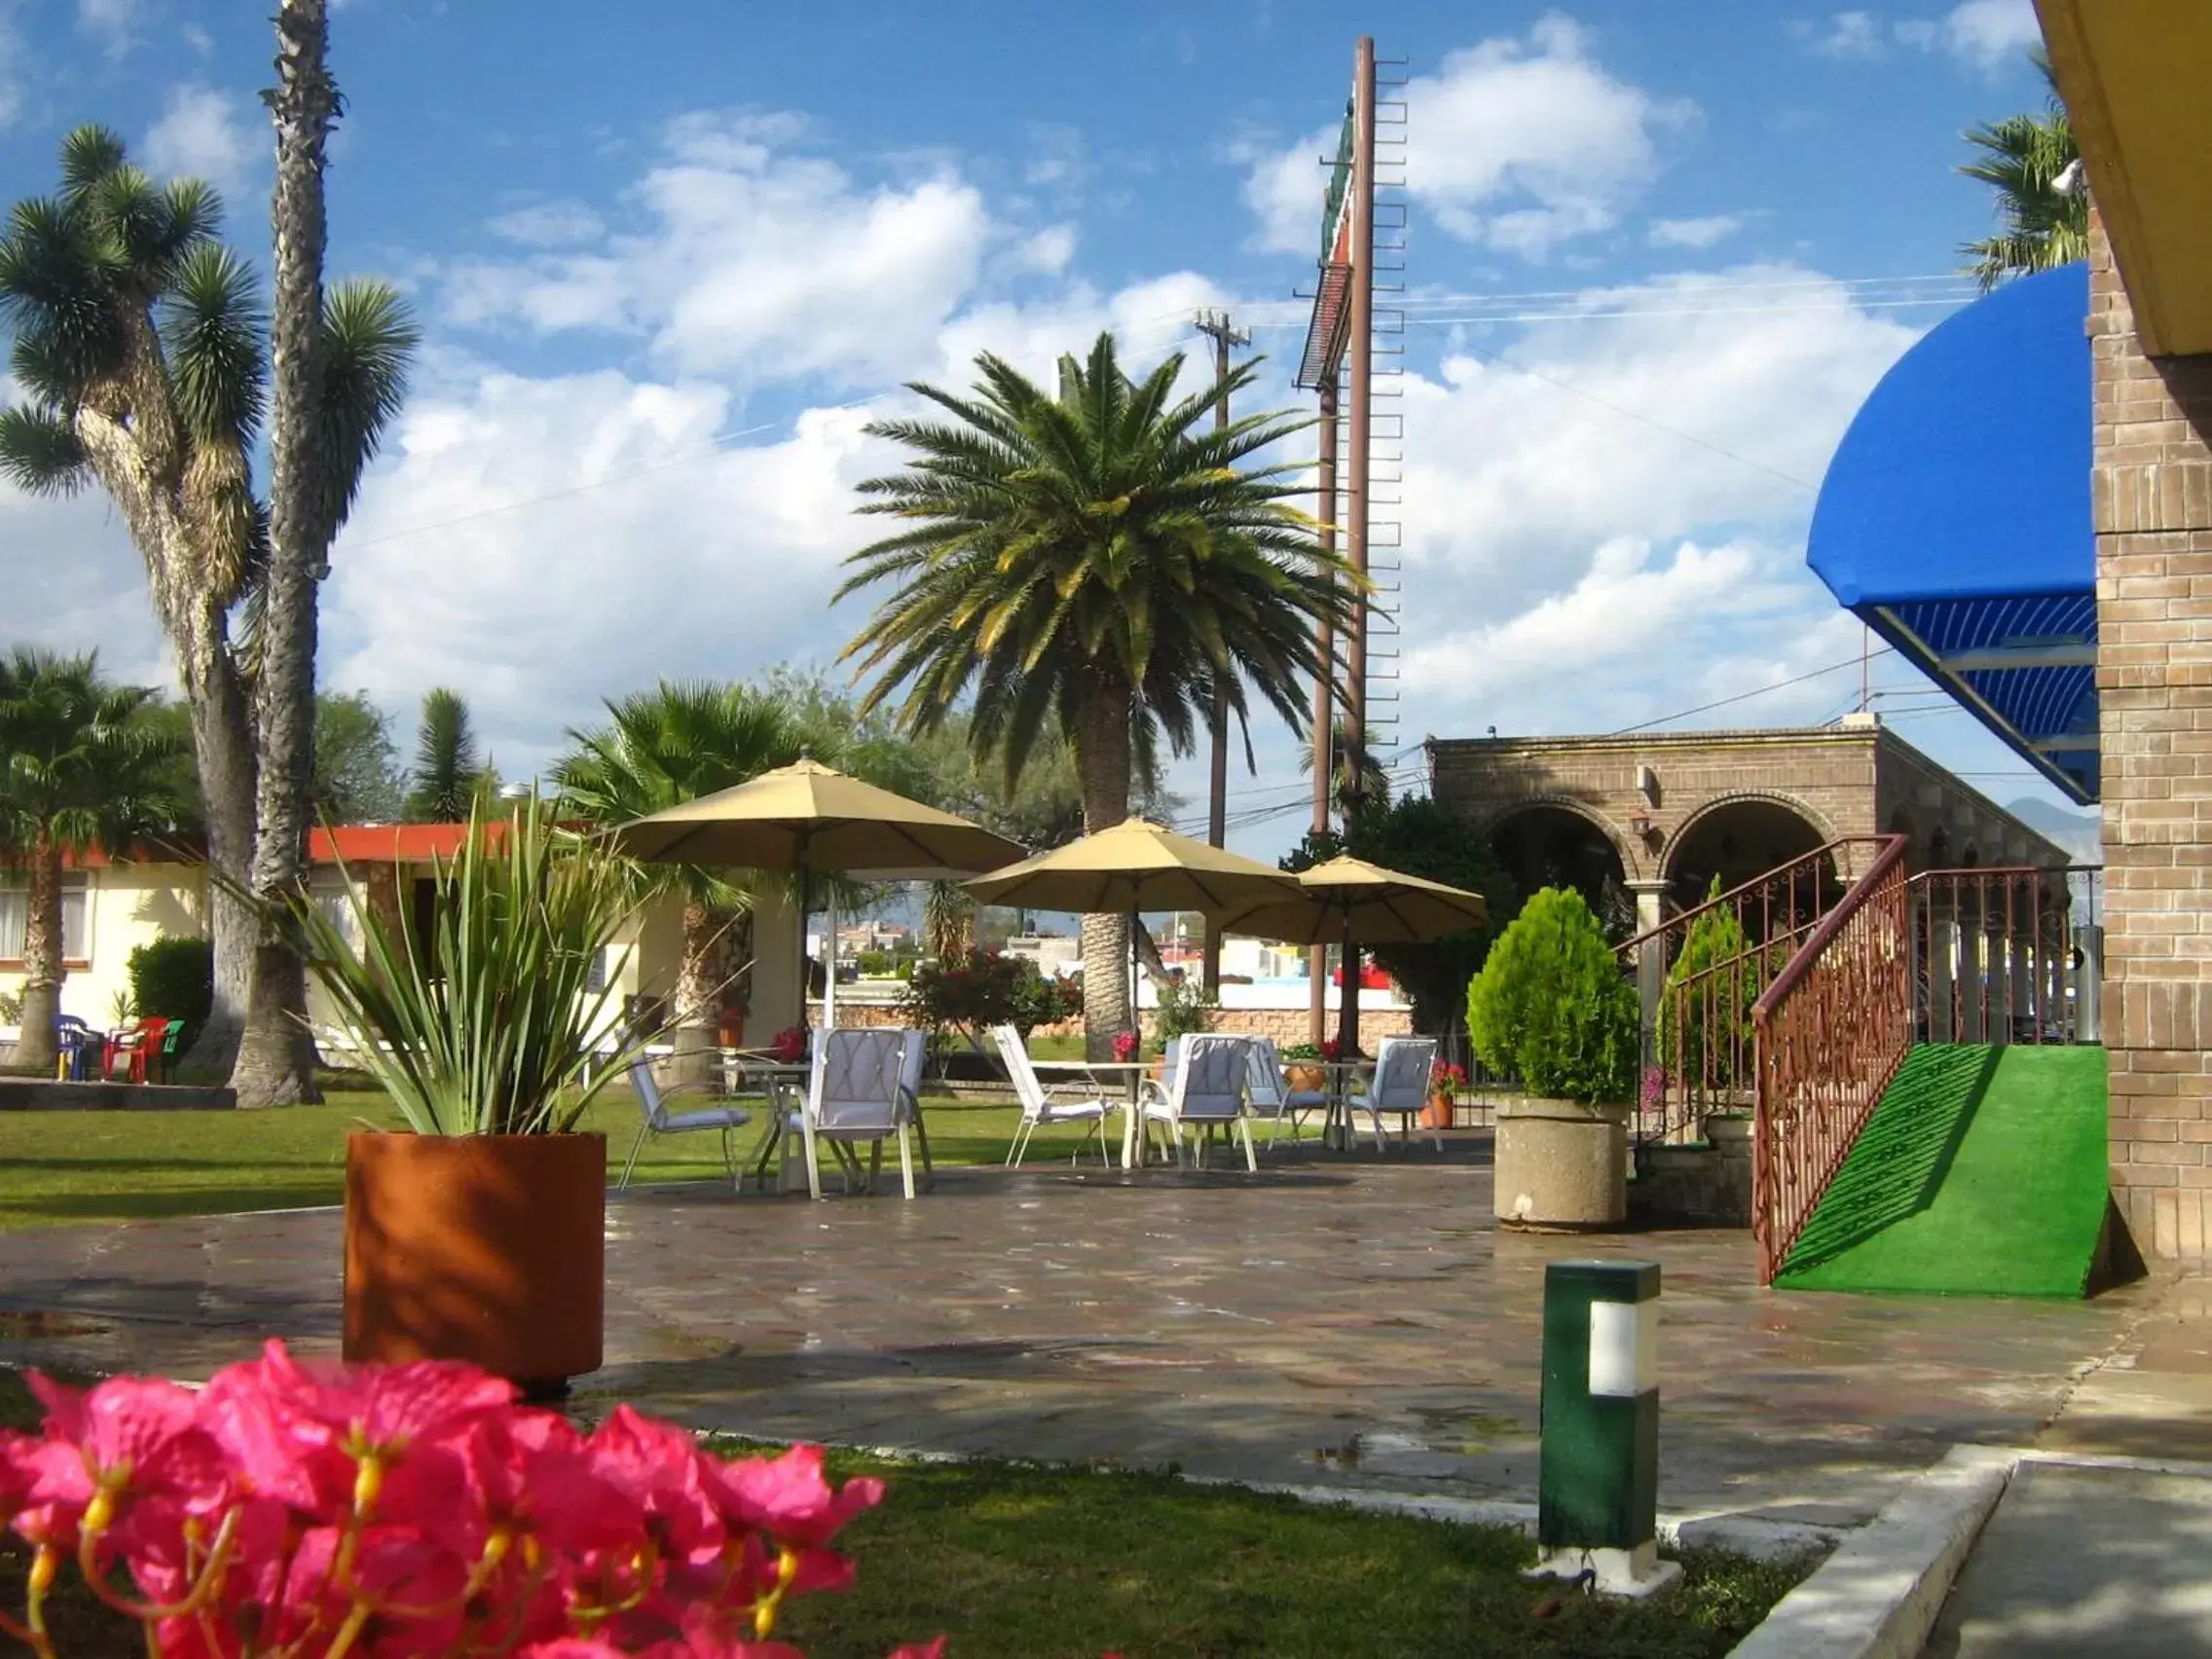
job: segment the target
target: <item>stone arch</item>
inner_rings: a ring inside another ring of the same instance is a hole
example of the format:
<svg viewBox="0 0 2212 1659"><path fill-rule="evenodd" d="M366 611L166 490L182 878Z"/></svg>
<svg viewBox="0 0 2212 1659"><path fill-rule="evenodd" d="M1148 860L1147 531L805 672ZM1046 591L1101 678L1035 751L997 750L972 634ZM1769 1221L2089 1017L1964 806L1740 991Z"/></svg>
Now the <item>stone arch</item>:
<svg viewBox="0 0 2212 1659"><path fill-rule="evenodd" d="M1780 792L1743 790L1703 801L1672 834L1661 856L1659 870L1670 886L1669 899L1685 908L1705 900L1715 877L1725 892L1837 838L1824 815L1800 799ZM1805 898L1821 908L1844 873L1831 856Z"/></svg>
<svg viewBox="0 0 2212 1659"><path fill-rule="evenodd" d="M1568 885L1580 890L1611 933L1625 939L1635 932L1636 906L1628 883L1642 874L1631 844L1602 813L1585 802L1567 795L1525 796L1493 812L1483 826L1493 853L1524 895L1545 885Z"/></svg>

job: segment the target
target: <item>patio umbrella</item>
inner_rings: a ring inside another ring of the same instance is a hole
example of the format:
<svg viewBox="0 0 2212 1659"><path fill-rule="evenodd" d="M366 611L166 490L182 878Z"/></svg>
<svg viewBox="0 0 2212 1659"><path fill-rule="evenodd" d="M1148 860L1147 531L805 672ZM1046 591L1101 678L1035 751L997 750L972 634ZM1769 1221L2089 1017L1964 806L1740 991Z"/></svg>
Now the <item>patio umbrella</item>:
<svg viewBox="0 0 2212 1659"><path fill-rule="evenodd" d="M966 883L972 893L986 903L1093 913L1127 911L1131 921L1130 1003L1133 1013L1136 997L1133 942L1137 914L1144 908L1199 910L1212 917L1272 898L1298 897L1291 879L1276 868L1176 833L1133 816L1123 823Z"/></svg>
<svg viewBox="0 0 2212 1659"><path fill-rule="evenodd" d="M1356 1047L1358 979L1356 943L1422 942L1488 922L1487 905L1480 895L1344 855L1295 874L1296 891L1250 903L1219 919L1222 932L1242 932L1308 945L1342 940L1345 974L1339 1031L1348 1052Z"/></svg>
<svg viewBox="0 0 2212 1659"><path fill-rule="evenodd" d="M611 831L611 843L630 856L645 861L797 872L799 891L799 960L801 1019L806 1006L804 923L812 872L827 870L882 880L946 878L994 869L1021 857L1019 845L957 816L881 789L806 757L742 784L636 820ZM826 981L834 984L834 908L832 906ZM826 986L826 1024L834 998Z"/></svg>

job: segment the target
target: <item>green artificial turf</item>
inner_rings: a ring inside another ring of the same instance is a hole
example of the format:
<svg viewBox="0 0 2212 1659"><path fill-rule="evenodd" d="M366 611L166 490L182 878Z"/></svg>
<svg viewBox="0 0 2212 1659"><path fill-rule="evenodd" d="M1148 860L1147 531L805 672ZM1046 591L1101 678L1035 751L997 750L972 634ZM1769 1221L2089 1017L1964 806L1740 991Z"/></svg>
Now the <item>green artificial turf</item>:
<svg viewBox="0 0 2212 1659"><path fill-rule="evenodd" d="M1913 1050L1839 1170L1776 1283L1783 1288L2076 1298L2084 1295L2107 1206L2105 1053L2101 1048L1928 1045Z"/></svg>
<svg viewBox="0 0 2212 1659"><path fill-rule="evenodd" d="M1762 1564L1712 1551L1682 1551L1683 1579L1641 1604L1555 1594L1519 1576L1534 1550L1517 1529L1448 1524L1314 1505L1234 1488L1191 1485L1164 1474L978 1463L919 1464L839 1454L830 1459L835 1476L879 1475L889 1488L882 1505L849 1526L837 1544L859 1567L855 1591L794 1602L774 1633L817 1659L879 1659L900 1642L949 1634L951 1659L1092 1659L1111 1648L1132 1658L1261 1654L1284 1658L1543 1655L1571 1659L1695 1659L1729 1652L1813 1564ZM48 1607L59 1653L69 1659L136 1659L145 1651L134 1631L96 1604L67 1570ZM33 1428L38 1413L16 1375L0 1370L0 1427ZM26 1555L14 1540L0 1540L0 1608L20 1609Z"/></svg>

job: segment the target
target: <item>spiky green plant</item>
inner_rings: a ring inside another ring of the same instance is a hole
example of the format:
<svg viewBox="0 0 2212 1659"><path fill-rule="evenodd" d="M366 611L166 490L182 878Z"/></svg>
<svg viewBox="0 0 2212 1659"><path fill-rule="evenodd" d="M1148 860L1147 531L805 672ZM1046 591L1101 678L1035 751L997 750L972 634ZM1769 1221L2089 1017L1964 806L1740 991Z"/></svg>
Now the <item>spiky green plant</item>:
<svg viewBox="0 0 2212 1659"><path fill-rule="evenodd" d="M418 938L403 908L394 923L349 882L350 913L363 943L356 952L342 927L312 899L296 898L287 906L310 972L325 990L357 1064L381 1086L417 1134L509 1135L569 1132L598 1092L620 1076L644 1040L609 1015L622 962L611 963L599 989L592 988L595 968L634 909L627 872L618 859L558 826L549 808L534 795L502 821L473 815L460 851L434 866L435 904L428 932ZM596 1051L607 1036L617 1046L610 1057Z"/></svg>
<svg viewBox="0 0 2212 1659"><path fill-rule="evenodd" d="M1985 292L2010 277L2050 269L2087 257L2087 191L2059 183L2080 155L2048 58L2039 50L2033 56L2050 91L2044 115L2022 112L1970 129L1964 137L1982 154L1957 170L1991 187L2002 227L1998 235L1964 244L1961 251L1972 261L1972 271Z"/></svg>

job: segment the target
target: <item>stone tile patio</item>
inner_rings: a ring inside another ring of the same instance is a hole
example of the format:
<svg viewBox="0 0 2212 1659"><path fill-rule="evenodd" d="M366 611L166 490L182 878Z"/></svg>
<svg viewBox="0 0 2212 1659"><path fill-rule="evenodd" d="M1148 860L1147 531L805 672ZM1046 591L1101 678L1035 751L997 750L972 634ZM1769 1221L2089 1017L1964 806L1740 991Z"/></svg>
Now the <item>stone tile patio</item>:
<svg viewBox="0 0 2212 1659"><path fill-rule="evenodd" d="M1688 1231L1592 1239L1503 1235L1492 1224L1488 1135L1459 1135L1445 1158L1306 1155L1251 1175L953 1170L915 1204L881 1196L811 1204L695 1186L618 1197L609 1208L608 1365L581 1387L587 1405L626 1398L692 1423L768 1437L1055 1459L1106 1458L1252 1480L1329 1483L1526 1499L1534 1495L1540 1294L1544 1263L1569 1255L1647 1255L1664 1265L1662 1505L1670 1510L1849 1523L1868 1517L1902 1479L1959 1441L2031 1442L2171 1288L2147 1283L2082 1305L1778 1295L1759 1289L1747 1233ZM318 1210L0 1235L0 1360L203 1375L277 1332L308 1352L336 1348L340 1215Z"/></svg>

